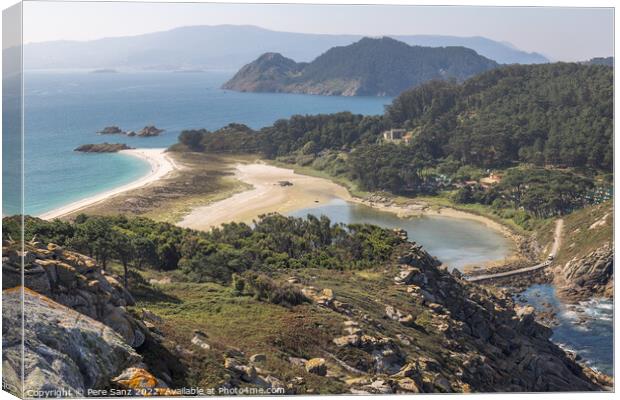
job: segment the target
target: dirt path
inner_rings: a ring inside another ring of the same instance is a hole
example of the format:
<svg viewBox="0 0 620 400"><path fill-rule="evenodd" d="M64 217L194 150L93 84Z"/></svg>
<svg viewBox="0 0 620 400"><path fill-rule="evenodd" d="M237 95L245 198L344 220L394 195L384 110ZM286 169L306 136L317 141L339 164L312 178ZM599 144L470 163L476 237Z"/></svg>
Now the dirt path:
<svg viewBox="0 0 620 400"><path fill-rule="evenodd" d="M556 221L556 225L554 233L554 240L549 256L552 258L546 260L541 263L532 266L519 269L491 274L480 275L469 278L468 280L472 282L477 282L497 278L517 275L537 270L551 265L558 252L561 245L561 239L564 222L562 218Z"/></svg>

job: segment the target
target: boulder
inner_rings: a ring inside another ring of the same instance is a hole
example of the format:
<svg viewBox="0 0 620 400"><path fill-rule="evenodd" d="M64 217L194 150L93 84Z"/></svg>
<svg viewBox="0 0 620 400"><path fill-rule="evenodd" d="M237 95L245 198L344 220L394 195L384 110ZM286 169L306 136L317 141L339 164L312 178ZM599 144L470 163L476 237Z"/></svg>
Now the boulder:
<svg viewBox="0 0 620 400"><path fill-rule="evenodd" d="M421 392L420 387L412 378L406 377L397 381L398 388L404 391L414 393L419 393Z"/></svg>
<svg viewBox="0 0 620 400"><path fill-rule="evenodd" d="M265 362L267 358L265 354L264 354L258 353L260 354L255 354L250 357L250 361L255 363L264 362Z"/></svg>
<svg viewBox="0 0 620 400"><path fill-rule="evenodd" d="M199 330L195 330L194 335L191 340L191 343L205 350L208 350L212 347L207 343L206 338L207 340L207 335L203 332Z"/></svg>
<svg viewBox="0 0 620 400"><path fill-rule="evenodd" d="M344 336L338 337L333 339L333 343L337 346L339 347L352 346L357 347L360 343L360 336L356 335L346 335L348 336Z"/></svg>
<svg viewBox="0 0 620 400"><path fill-rule="evenodd" d="M86 389L108 387L113 378L119 375L126 368L140 361L140 357L125 341L119 334L105 325L73 310L27 288L23 288L24 326L24 396L31 397L35 390L59 390L84 398ZM3 362L6 377L12 376L11 372L21 371L22 356L21 313L22 287L3 290ZM20 387L19 382L8 382L16 387Z"/></svg>
<svg viewBox="0 0 620 400"><path fill-rule="evenodd" d="M144 368L138 367L129 367L111 381L121 388L129 391L130 395L137 396L151 395L170 396L175 394L175 392L169 389L165 382L157 378Z"/></svg>
<svg viewBox="0 0 620 400"><path fill-rule="evenodd" d="M21 260L24 259L24 282L25 286L83 314L104 323L116 331L133 347L140 347L144 342L148 329L124 308L135 304L133 297L115 276L100 271L94 260L81 254L66 250L60 246L50 243L44 249L26 242L24 254L8 246L3 247L3 253L8 255L9 260L3 264L3 289L21 284Z"/></svg>
<svg viewBox="0 0 620 400"><path fill-rule="evenodd" d="M307 372L321 376L325 376L327 373L327 367L325 359L321 358L315 358L308 360L305 364L305 368Z"/></svg>

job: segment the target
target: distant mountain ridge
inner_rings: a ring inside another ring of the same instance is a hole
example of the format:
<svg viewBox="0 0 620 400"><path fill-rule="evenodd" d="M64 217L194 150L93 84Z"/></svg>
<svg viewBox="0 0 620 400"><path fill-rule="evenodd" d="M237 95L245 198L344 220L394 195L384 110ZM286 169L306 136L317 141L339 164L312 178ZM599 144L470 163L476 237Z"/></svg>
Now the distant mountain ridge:
<svg viewBox="0 0 620 400"><path fill-rule="evenodd" d="M614 59L613 55L608 57L596 57L584 62L583 63L583 64L590 65L601 65L613 67L614 65Z"/></svg>
<svg viewBox="0 0 620 400"><path fill-rule="evenodd" d="M412 46L388 37L378 39L364 38L354 44L332 48L309 63L298 63L277 53L267 53L242 68L233 78L223 85L224 89L252 92L287 92L325 95L366 96L396 96L405 90L435 79L455 79L460 81L500 65L495 62L479 55L473 50L462 47L430 47Z"/></svg>
<svg viewBox="0 0 620 400"><path fill-rule="evenodd" d="M24 46L24 69L95 68L119 68L173 70L184 69L237 69L267 52L279 52L300 61L309 61L333 47L349 45L362 39L364 35L340 35L281 32L245 25L220 25L216 26L191 26L134 36L107 38L89 41L54 41L28 44ZM470 48L478 53L499 63L545 63L550 61L540 54L523 52L508 44L481 37L465 37L422 35L397 36L387 35L408 44L434 47L459 46Z"/></svg>

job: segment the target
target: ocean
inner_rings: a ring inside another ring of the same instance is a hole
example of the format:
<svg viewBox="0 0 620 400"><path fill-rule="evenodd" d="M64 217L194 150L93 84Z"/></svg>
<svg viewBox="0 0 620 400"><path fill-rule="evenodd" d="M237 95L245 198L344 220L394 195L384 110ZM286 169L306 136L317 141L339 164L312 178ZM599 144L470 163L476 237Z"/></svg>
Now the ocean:
<svg viewBox="0 0 620 400"><path fill-rule="evenodd" d="M149 172L149 165L143 160L119 154L85 154L74 152L74 148L84 143L121 142L133 147L152 148L166 147L176 142L178 134L184 129L203 128L213 130L232 122L244 123L253 128L259 128L295 114L314 114L347 111L368 115L381 114L392 98L362 97L336 97L284 94L237 93L218 89L232 75L233 71L199 72L192 73L150 72L94 73L82 71L27 71L24 78L25 130L25 213L38 215L56 208L130 182ZM334 222L369 222L388 227L401 226L409 231L411 240L419 241L433 254L454 267L505 257L508 246L501 235L470 221L454 221L438 218L404 220L371 210L334 203L322 209L300 210L293 214L301 216L308 212L328 214ZM605 372L613 372L613 347L611 317L612 305L604 302L582 305L578 312L591 314L587 324L576 327L571 318L575 311L563 309L556 301L552 288L535 286L528 290L521 300L536 304L536 299L544 298L557 307L560 323L554 330L553 341L573 349L594 366ZM109 125L117 125L125 130L136 130L151 124L166 130L160 137L144 138L109 135L97 135L97 131ZM5 207L16 204L10 193L5 193L3 213L8 214L19 212Z"/></svg>
<svg viewBox="0 0 620 400"><path fill-rule="evenodd" d="M557 325L553 327L553 333L551 340L563 348L576 353L590 366L609 375L613 375L614 367L613 312L613 300L593 298L589 301L580 303L572 306L561 302L556 295L554 286L547 284L531 285L518 298L519 303L532 305L539 311L551 311L556 315Z"/></svg>
<svg viewBox="0 0 620 400"><path fill-rule="evenodd" d="M27 71L24 76L25 213L32 215L38 215L56 208L130 182L147 173L150 168L145 161L121 154L88 154L73 152L74 148L85 143L117 142L134 147L152 148L167 147L176 142L179 133L184 129L203 128L214 130L233 122L243 123L253 128L259 128L296 114L315 114L345 111L368 115L381 114L392 98L362 97L334 97L290 94L254 93L239 93L218 89L222 84L233 75L233 71L187 72L140 72L94 73L87 71ZM137 130L147 125L154 125L166 131L158 137L144 138L113 135L96 135L98 131L109 125L117 125L124 130Z"/></svg>

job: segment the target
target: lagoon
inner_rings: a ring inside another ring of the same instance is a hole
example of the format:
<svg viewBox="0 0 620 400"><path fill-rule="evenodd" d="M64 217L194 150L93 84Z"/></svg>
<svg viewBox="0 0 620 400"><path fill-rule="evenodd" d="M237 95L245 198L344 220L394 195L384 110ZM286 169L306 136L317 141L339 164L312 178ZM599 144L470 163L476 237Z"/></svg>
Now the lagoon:
<svg viewBox="0 0 620 400"><path fill-rule="evenodd" d="M406 218L401 218L390 212L376 210L368 206L350 202L340 199L335 199L327 204L295 211L288 215L303 217L309 214L328 216L333 223L367 223L389 228L402 228L408 232L409 240L419 243L431 254L437 257L451 269L455 268L462 270L464 266L472 264L483 264L487 262L500 260L510 256L514 250L512 242L501 233L487 226L481 222L473 220L431 215Z"/></svg>

